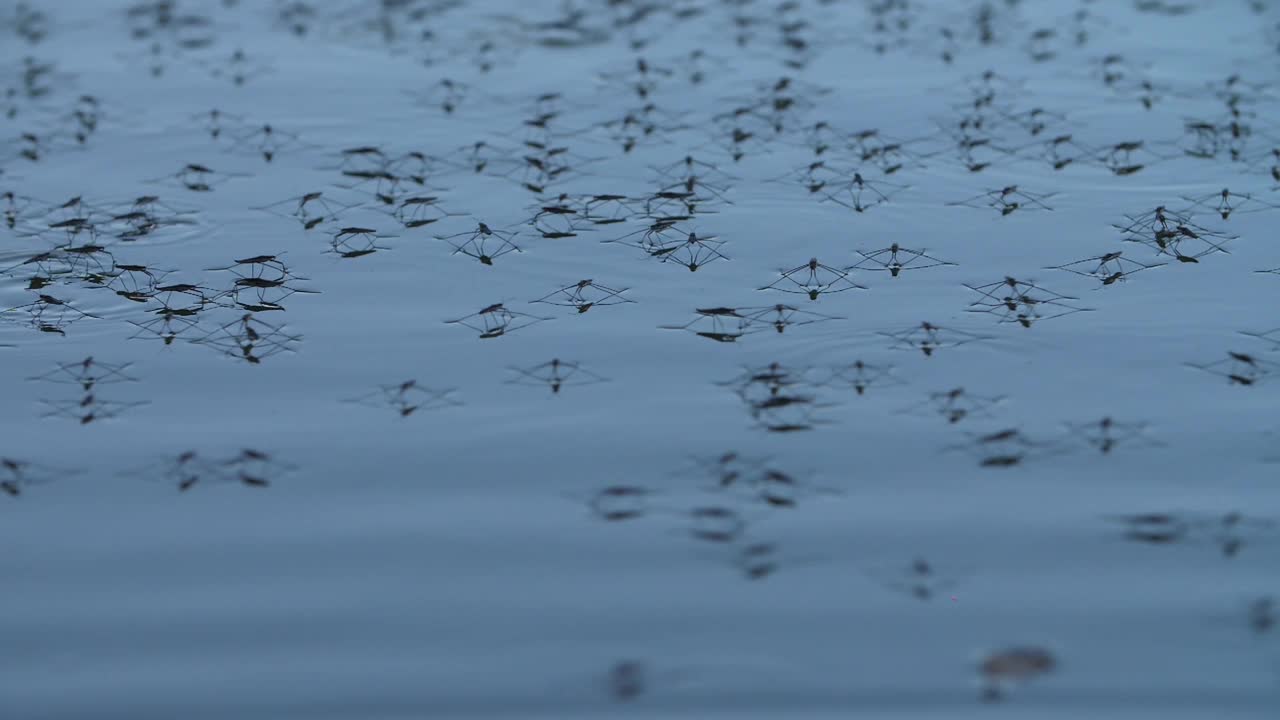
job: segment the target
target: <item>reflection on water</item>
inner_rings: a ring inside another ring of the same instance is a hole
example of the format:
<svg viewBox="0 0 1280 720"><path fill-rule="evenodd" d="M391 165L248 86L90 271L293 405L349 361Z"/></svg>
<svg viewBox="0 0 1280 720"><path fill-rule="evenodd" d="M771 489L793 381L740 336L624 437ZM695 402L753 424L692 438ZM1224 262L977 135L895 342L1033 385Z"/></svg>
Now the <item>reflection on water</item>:
<svg viewBox="0 0 1280 720"><path fill-rule="evenodd" d="M0 355L6 368L0 458L3 524L0 702L5 718L692 718L979 717L1014 710L1039 718L1266 718L1280 706L1280 648L1274 636L1280 509L1275 469L1280 252L1269 241L1280 213L1280 125L1276 125L1280 14L1267 2L590 0L517 6L492 0L0 2Z"/></svg>

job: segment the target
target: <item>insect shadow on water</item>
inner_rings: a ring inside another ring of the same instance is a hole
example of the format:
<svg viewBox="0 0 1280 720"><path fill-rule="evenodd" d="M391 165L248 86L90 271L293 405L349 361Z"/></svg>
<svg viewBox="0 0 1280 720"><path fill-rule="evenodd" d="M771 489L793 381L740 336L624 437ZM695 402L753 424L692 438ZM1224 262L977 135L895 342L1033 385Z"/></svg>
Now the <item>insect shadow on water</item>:
<svg viewBox="0 0 1280 720"><path fill-rule="evenodd" d="M400 383L379 386L373 392L343 401L370 407L390 407L403 419L423 410L427 411L461 406L463 403L451 397L456 392L456 388L435 389L421 385L415 380L411 379Z"/></svg>
<svg viewBox="0 0 1280 720"><path fill-rule="evenodd" d="M585 279L573 284L565 286L541 298L530 302L574 308L580 315L595 307L603 307L631 303L636 301L621 296L627 289L614 289L589 279Z"/></svg>
<svg viewBox="0 0 1280 720"><path fill-rule="evenodd" d="M558 394L562 387L606 383L607 379L583 368L579 363L554 359L526 368L509 368L518 375L506 382L510 384L549 386L553 394Z"/></svg>
<svg viewBox="0 0 1280 720"><path fill-rule="evenodd" d="M533 324L551 319L510 310L502 303L495 303L467 316L453 320L447 320L445 324L458 324L478 332L481 339L490 339L506 335Z"/></svg>
<svg viewBox="0 0 1280 720"><path fill-rule="evenodd" d="M813 257L808 263L789 270L781 271L781 278L759 290L776 290L782 292L807 295L810 300L817 300L820 295L842 292L853 289L867 289L849 279L849 268L841 269L823 264Z"/></svg>

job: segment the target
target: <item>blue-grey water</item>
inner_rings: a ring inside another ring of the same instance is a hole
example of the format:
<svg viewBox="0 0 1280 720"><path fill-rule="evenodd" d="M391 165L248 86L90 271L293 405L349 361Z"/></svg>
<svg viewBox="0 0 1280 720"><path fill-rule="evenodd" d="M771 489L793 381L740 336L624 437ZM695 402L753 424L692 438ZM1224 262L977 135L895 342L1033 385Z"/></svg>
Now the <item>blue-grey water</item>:
<svg viewBox="0 0 1280 720"><path fill-rule="evenodd" d="M1271 2L796 0L145 2L0 2L0 369L0 717L6 720L578 718L1280 718L1280 313L1280 87L1280 10Z"/></svg>

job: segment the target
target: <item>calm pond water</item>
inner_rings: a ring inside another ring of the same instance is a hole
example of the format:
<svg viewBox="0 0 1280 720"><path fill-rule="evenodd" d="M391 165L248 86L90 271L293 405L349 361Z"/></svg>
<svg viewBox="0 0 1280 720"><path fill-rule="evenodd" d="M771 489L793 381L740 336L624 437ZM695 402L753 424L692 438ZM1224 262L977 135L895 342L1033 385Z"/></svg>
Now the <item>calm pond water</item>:
<svg viewBox="0 0 1280 720"><path fill-rule="evenodd" d="M1276 718L1280 712L1280 445L1280 191L1280 11L1270 2L696 0L240 2L0 2L0 350L4 398L0 410L0 717L7 719L832 718Z"/></svg>

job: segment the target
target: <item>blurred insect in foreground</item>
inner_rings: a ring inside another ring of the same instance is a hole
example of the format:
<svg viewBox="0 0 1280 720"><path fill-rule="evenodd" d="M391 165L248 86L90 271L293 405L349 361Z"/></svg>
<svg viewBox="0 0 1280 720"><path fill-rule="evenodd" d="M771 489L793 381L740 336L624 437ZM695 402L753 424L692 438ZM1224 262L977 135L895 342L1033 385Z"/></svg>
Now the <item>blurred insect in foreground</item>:
<svg viewBox="0 0 1280 720"><path fill-rule="evenodd" d="M964 450L976 458L980 467L995 468L1006 468L1018 466L1033 455L1053 453L1061 450L1047 443L1030 439L1018 429L1009 428L985 434L970 434L970 442L962 445L948 447L944 450Z"/></svg>
<svg viewBox="0 0 1280 720"><path fill-rule="evenodd" d="M885 385L889 386L906 384L905 382L893 376L893 367L886 365L874 365L858 360L850 364L833 369L829 377L820 384L825 385L837 384L851 388L860 396L865 394L866 390L872 387Z"/></svg>
<svg viewBox="0 0 1280 720"><path fill-rule="evenodd" d="M411 379L397 384L379 386L377 390L371 393L344 401L371 407L391 407L400 417L405 418L421 410L431 410L461 406L461 402L451 397L456 388L438 389L428 388Z"/></svg>
<svg viewBox="0 0 1280 720"><path fill-rule="evenodd" d="M53 481L55 475L64 475L77 474L79 471L70 471L57 469L33 463L29 461L0 456L0 491L13 497L18 497L31 487Z"/></svg>
<svg viewBox="0 0 1280 720"><path fill-rule="evenodd" d="M1000 701L1012 687L1045 675L1053 671L1058 663L1053 654L1043 648L1033 647L1012 647L990 653L981 662L978 669L984 685L981 697L984 701L991 702Z"/></svg>
<svg viewBox="0 0 1280 720"><path fill-rule="evenodd" d="M1278 364L1249 354L1232 351L1228 351L1227 358L1212 363L1204 364L1186 363L1187 366L1227 378L1231 385L1252 386L1267 378L1280 369Z"/></svg>
<svg viewBox="0 0 1280 720"><path fill-rule="evenodd" d="M1143 436L1148 424L1140 422L1127 423L1116 421L1110 415L1093 422L1067 425L1068 430L1078 438L1104 455L1109 454L1118 446L1136 444L1148 446L1163 446L1160 442Z"/></svg>
<svg viewBox="0 0 1280 720"><path fill-rule="evenodd" d="M937 594L955 586L956 580L940 574L935 566L924 558L915 558L906 568L897 568L889 572L877 571L869 574L888 589L907 594L916 599L925 602L932 600Z"/></svg>

